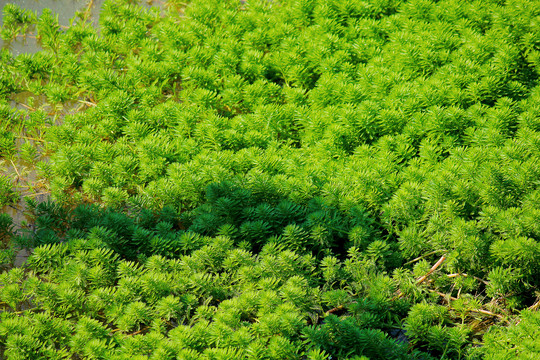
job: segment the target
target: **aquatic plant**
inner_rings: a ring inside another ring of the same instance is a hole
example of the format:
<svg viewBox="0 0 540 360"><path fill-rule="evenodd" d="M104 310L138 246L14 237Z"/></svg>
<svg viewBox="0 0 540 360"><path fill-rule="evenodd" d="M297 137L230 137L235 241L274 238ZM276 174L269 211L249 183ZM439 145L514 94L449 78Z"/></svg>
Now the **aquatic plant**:
<svg viewBox="0 0 540 360"><path fill-rule="evenodd" d="M0 157L32 164L45 153L51 160L37 165L54 200L42 203L29 200L29 225L14 240L37 249L30 261L32 272L2 273L2 350L7 358L20 358L23 350L35 357L122 358L128 356L164 358L400 358L477 358L495 353L503 338L506 347L517 348L516 336L533 324L540 289L539 106L539 3L518 1L318 1L168 1L161 9L138 6L127 0L111 0L101 8L98 30L89 24L87 15L79 14L68 28L60 27L54 13L33 14L14 6L7 7L2 33L7 38L35 29L44 50L15 57L6 50L0 51ZM16 329L40 328L44 322L54 330L27 333ZM12 99L21 109L11 109ZM514 325L523 316L524 326ZM33 94L19 101L19 94Z"/></svg>

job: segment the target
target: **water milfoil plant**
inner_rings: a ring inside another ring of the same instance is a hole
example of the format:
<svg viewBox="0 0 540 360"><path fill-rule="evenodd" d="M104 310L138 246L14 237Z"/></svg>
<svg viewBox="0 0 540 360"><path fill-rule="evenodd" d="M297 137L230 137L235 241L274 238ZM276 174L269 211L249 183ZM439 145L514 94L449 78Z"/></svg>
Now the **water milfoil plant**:
<svg viewBox="0 0 540 360"><path fill-rule="evenodd" d="M97 28L88 23L88 13L81 13L65 28L50 10L36 15L12 4L4 8L3 38L34 30L44 50L33 54L0 53L0 155L6 164L20 162L37 167L53 202L28 201L30 226L9 237L36 250L27 268L1 274L2 317L0 351L8 358L125 358L290 359L367 358L376 359L493 359L498 350L533 358L537 349L517 342L526 331L534 344L540 273L539 188L539 77L538 3L518 1L317 1L167 1L159 8L115 0L103 3ZM16 198L8 176L0 183L3 199Z"/></svg>

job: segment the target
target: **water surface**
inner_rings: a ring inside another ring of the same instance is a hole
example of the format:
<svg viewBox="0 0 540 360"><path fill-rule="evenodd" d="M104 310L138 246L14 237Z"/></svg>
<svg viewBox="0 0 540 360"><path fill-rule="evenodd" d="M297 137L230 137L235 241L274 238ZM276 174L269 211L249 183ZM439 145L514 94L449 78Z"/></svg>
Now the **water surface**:
<svg viewBox="0 0 540 360"><path fill-rule="evenodd" d="M0 0L0 8L3 8L5 4L12 3L16 4L23 8L36 12L38 16L47 8L51 9L54 14L57 14L60 26L69 26L77 11L88 11L90 15L88 19L96 25L99 17L99 10L105 0L18 0L14 1L8 0ZM16 40L8 43L0 39L0 48L8 48L12 51L13 55L18 55L22 53L35 53L41 49L34 35L30 32L29 34L18 36ZM3 23L3 10L0 14L0 27Z"/></svg>

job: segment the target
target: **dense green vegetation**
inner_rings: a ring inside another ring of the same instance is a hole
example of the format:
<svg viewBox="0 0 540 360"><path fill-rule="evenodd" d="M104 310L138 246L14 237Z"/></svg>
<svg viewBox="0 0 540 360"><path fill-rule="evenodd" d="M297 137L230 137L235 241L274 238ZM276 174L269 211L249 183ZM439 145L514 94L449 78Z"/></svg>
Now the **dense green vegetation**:
<svg viewBox="0 0 540 360"><path fill-rule="evenodd" d="M53 198L50 202L27 199L28 223L15 232L8 216L0 216L1 260L12 257L16 245L35 249L26 267L7 269L0 276L0 358L24 359L536 359L540 352L540 86L540 3L536 1L316 0L275 1L203 0L166 2L161 9L140 7L127 0L105 1L96 29L82 12L64 29L49 10L37 15L13 5L5 5L1 35L6 41L33 31L44 50L14 57L6 48L0 51L0 156L6 169L0 177L0 206L18 202L22 169L38 170Z"/></svg>

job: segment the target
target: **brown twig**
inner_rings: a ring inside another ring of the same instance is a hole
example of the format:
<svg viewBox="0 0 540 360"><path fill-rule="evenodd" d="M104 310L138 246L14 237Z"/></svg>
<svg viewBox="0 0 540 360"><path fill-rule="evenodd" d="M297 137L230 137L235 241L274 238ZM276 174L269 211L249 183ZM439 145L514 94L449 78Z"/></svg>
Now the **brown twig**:
<svg viewBox="0 0 540 360"><path fill-rule="evenodd" d="M479 313L485 315L496 317L504 321L509 323L509 321L502 316L502 315L494 313L490 311L481 309L470 309L469 312L474 312ZM450 296L451 295L447 294L434 290L429 290L430 292L435 293L446 299L448 299L454 301L458 300L458 298Z"/></svg>
<svg viewBox="0 0 540 360"><path fill-rule="evenodd" d="M44 142L45 140L37 138L30 137L24 136L19 136L19 138L31 140L36 141Z"/></svg>
<svg viewBox="0 0 540 360"><path fill-rule="evenodd" d="M480 309L472 309L469 311L474 312L480 313L482 314L496 317L502 320L508 321L501 315L499 314L496 314L492 312L486 310Z"/></svg>
<svg viewBox="0 0 540 360"><path fill-rule="evenodd" d="M417 280L417 285L421 284L422 283L444 262L446 258L445 256L442 256L432 267L427 273L418 279Z"/></svg>
<svg viewBox="0 0 540 360"><path fill-rule="evenodd" d="M459 300L457 299L459 298L453 297L451 295L443 293L442 292L430 289L429 290L430 292L435 293L447 299L454 301Z"/></svg>
<svg viewBox="0 0 540 360"><path fill-rule="evenodd" d="M127 335L129 336L133 336L143 332L149 329L149 327L146 327L130 334Z"/></svg>
<svg viewBox="0 0 540 360"><path fill-rule="evenodd" d="M21 179L21 176L16 166L12 160L10 158L10 161L14 169L18 176L18 179Z"/></svg>
<svg viewBox="0 0 540 360"><path fill-rule="evenodd" d="M432 267L427 273L418 279L416 281L416 285L420 285L422 283L443 263L446 258L445 256L442 256ZM401 292L401 290L398 290L397 294L394 298L394 300L398 298L404 297L404 293Z"/></svg>
<svg viewBox="0 0 540 360"><path fill-rule="evenodd" d="M25 33L26 34L17 34L16 37L20 37L29 38L35 39L38 38L34 35L29 35Z"/></svg>
<svg viewBox="0 0 540 360"><path fill-rule="evenodd" d="M339 311L344 309L344 306L342 305L340 305L336 307L325 312L327 313L324 314L328 315Z"/></svg>
<svg viewBox="0 0 540 360"><path fill-rule="evenodd" d="M87 101L82 100L78 100L78 102L82 103L89 106L97 106L97 104Z"/></svg>
<svg viewBox="0 0 540 360"><path fill-rule="evenodd" d="M528 308L528 310L533 310L533 311L539 308L540 306L540 300L536 301L533 305Z"/></svg>
<svg viewBox="0 0 540 360"><path fill-rule="evenodd" d="M409 261L404 264L404 266L407 265L411 264L415 262L423 259L429 256L445 250L435 250Z"/></svg>
<svg viewBox="0 0 540 360"><path fill-rule="evenodd" d="M83 20L86 21L90 15L91 9L92 5L93 7L94 0L90 0L86 9L84 13L83 14Z"/></svg>
<svg viewBox="0 0 540 360"><path fill-rule="evenodd" d="M36 109L31 107L27 105L22 103L19 103L17 104L28 109L32 111L36 111Z"/></svg>

